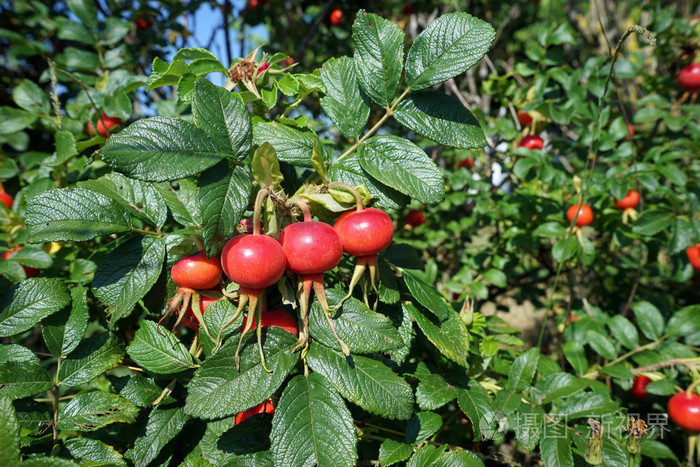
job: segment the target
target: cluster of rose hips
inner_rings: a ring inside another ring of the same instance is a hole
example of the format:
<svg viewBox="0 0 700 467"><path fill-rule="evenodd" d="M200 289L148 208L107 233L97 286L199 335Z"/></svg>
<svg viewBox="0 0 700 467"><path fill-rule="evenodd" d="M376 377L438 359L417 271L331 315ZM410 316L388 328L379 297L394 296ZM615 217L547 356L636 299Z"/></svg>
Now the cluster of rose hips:
<svg viewBox="0 0 700 467"><path fill-rule="evenodd" d="M692 384L687 391L682 391L675 394L670 398L667 404L667 411L670 418L674 423L680 427L693 433L700 433L700 395L692 390L696 384ZM648 395L646 388L653 381L645 375L637 375L630 390L632 397L639 401L644 401Z"/></svg>
<svg viewBox="0 0 700 467"><path fill-rule="evenodd" d="M385 212L375 208L365 208L360 195L353 187L333 181L328 188L344 188L352 192L356 198L357 208L340 215L333 225L313 220L306 204L299 200L293 200L303 211L303 221L289 224L282 230L278 239L261 232L261 206L269 194L266 189L260 190L256 199L252 233L241 234L233 237L225 244L220 257L207 258L203 251L181 259L171 268L171 277L179 288L169 303L170 310L179 310L177 324L182 320L189 326L195 328L201 324L204 331L215 343L215 350L221 343L221 332L230 325L248 308L248 313L244 320L236 356L237 365L240 347L247 332L256 327L261 360L265 364L261 343L261 328L265 326L280 326L299 337L299 342L294 351L308 348L309 332L308 328L310 299L312 289L323 310L329 325L345 354L349 355L349 348L337 335L325 294L324 274L338 266L344 252L357 258L347 298L367 270L375 292L377 255L391 244L393 237L393 222ZM281 310L264 311L262 296L265 289L277 283L286 271L297 276L300 285L299 302L301 326L297 326L290 314ZM209 334L202 316L208 305L225 296L220 288L222 273L239 286L237 297L238 307L236 313L220 330L215 338Z"/></svg>

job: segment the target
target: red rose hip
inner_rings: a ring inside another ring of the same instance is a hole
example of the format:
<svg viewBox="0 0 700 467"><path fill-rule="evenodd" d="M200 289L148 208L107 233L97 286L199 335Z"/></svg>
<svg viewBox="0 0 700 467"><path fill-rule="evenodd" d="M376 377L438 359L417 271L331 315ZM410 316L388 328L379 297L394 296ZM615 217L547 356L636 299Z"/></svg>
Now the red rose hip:
<svg viewBox="0 0 700 467"><path fill-rule="evenodd" d="M385 212L375 208L365 208L360 211L351 211L343 213L335 222L334 227L341 239L344 251L350 255L362 257L375 255L384 250L391 244L393 237L393 223L391 219Z"/></svg>
<svg viewBox="0 0 700 467"><path fill-rule="evenodd" d="M690 247L686 250L686 254L691 265L695 271L700 271L700 243Z"/></svg>
<svg viewBox="0 0 700 467"><path fill-rule="evenodd" d="M667 405L667 409L670 419L678 426L693 433L700 432L700 395L694 392L688 393L684 392L680 392L671 397Z"/></svg>
<svg viewBox="0 0 700 467"><path fill-rule="evenodd" d="M243 234L235 237L228 241L221 254L221 262L224 272L228 278L242 287L249 290L260 290L275 284L281 277L284 272L286 264L285 254L279 242L268 235Z"/></svg>
<svg viewBox="0 0 700 467"><path fill-rule="evenodd" d="M640 199L640 195L638 191L631 189L629 189L625 197L620 200L615 199L614 201L617 208L621 210L630 209L634 209L639 203Z"/></svg>
<svg viewBox="0 0 700 467"><path fill-rule="evenodd" d="M544 142L540 136L534 135L524 137L518 144L518 147L524 147L528 149L535 150L539 150L543 149Z"/></svg>
<svg viewBox="0 0 700 467"><path fill-rule="evenodd" d="M639 401L641 401L645 399L647 395L646 386L651 383L651 379L647 377L642 375L636 376L630 391L632 397Z"/></svg>
<svg viewBox="0 0 700 467"><path fill-rule="evenodd" d="M576 204L570 207L567 211L566 216L569 222L572 222L576 217L576 226L579 227L586 226L591 224L593 220L593 212L590 206L584 204L580 205Z"/></svg>
<svg viewBox="0 0 700 467"><path fill-rule="evenodd" d="M171 276L174 282L180 287L188 288L198 290L210 289L216 286L221 279L222 275L221 260L217 257L207 258L204 250L193 255L187 256L181 259L173 265L171 272Z"/></svg>
<svg viewBox="0 0 700 467"><path fill-rule="evenodd" d="M682 88L688 92L692 93L696 93L700 88L700 63L693 63L682 68L678 76L678 85Z"/></svg>

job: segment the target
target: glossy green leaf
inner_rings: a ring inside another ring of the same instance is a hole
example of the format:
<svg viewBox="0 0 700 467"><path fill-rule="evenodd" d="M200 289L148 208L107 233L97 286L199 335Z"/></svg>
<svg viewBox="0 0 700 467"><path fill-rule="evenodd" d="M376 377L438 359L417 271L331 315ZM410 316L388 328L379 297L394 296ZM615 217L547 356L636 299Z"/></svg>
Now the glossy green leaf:
<svg viewBox="0 0 700 467"><path fill-rule="evenodd" d="M17 399L30 396L41 393L49 389L53 386L53 381L49 372L35 362L26 362L7 361L0 364L0 397L12 399Z"/></svg>
<svg viewBox="0 0 700 467"><path fill-rule="evenodd" d="M131 219L127 212L115 201L97 192L81 188L67 188L47 191L29 200L26 208L25 223L27 227L30 239L35 242L68 240L77 241L85 241L98 236L129 231L131 227Z"/></svg>
<svg viewBox="0 0 700 467"><path fill-rule="evenodd" d="M556 435L546 433L540 440L540 450L543 463L545 467L573 467L574 463L571 446L571 441L565 429L564 432Z"/></svg>
<svg viewBox="0 0 700 467"><path fill-rule="evenodd" d="M358 459L356 431L351 414L334 388L321 374L313 373L307 376L297 375L288 384L283 393L276 408L270 436L276 465L287 465L291 466L304 465L355 466Z"/></svg>
<svg viewBox="0 0 700 467"><path fill-rule="evenodd" d="M106 371L118 365L124 357L124 348L117 337L110 333L101 333L92 336L82 341L80 345L63 361L58 376L58 380L63 386L72 387L89 382Z"/></svg>
<svg viewBox="0 0 700 467"><path fill-rule="evenodd" d="M126 463L122 456L115 448L104 443L100 440L82 437L78 437L64 441L64 445L73 458L77 459L85 463L93 463L100 464L105 463L116 466L126 466Z"/></svg>
<svg viewBox="0 0 700 467"><path fill-rule="evenodd" d="M0 362L6 363L7 362L22 362L39 363L39 359L29 348L16 344L0 344Z"/></svg>
<svg viewBox="0 0 700 467"><path fill-rule="evenodd" d="M418 35L408 52L405 68L406 84L414 90L424 89L447 80L464 72L478 62L488 51L495 37L495 31L491 25L466 13L448 13L441 16L429 24L427 28Z"/></svg>
<svg viewBox="0 0 700 467"><path fill-rule="evenodd" d="M451 360L465 367L468 367L467 358L469 346L469 335L462 321L457 313L452 311L447 318L437 321L432 317L428 316L410 303L406 303L402 306L412 317L426 336L438 349L441 353Z"/></svg>
<svg viewBox="0 0 700 467"><path fill-rule="evenodd" d="M259 146L268 141L276 151L278 159L296 166L307 167L312 167L311 160L314 146L316 139L312 132L305 132L281 123L265 123L261 122L254 125L253 130L253 137L255 145Z"/></svg>
<svg viewBox="0 0 700 467"><path fill-rule="evenodd" d="M416 401L421 409L426 410L433 410L438 408L453 400L457 397L458 392L457 388L449 384L438 374L430 374L421 378L416 389Z"/></svg>
<svg viewBox="0 0 700 467"><path fill-rule="evenodd" d="M84 24L91 29L96 29L98 24L97 13L97 8L93 1L87 0L68 0L68 6L72 13L74 13L82 22Z"/></svg>
<svg viewBox="0 0 700 467"><path fill-rule="evenodd" d="M150 414L144 432L136 440L133 447L124 455L129 459L133 461L134 465L141 467L145 467L151 463L168 443L180 433L189 417L185 412L183 407L169 407L164 408L156 407Z"/></svg>
<svg viewBox="0 0 700 467"><path fill-rule="evenodd" d="M528 404L522 403L519 409L511 416L516 418L516 423L512 424L519 446L526 451L530 452L534 450L540 440L542 428L544 421L545 415L544 411L541 407Z"/></svg>
<svg viewBox="0 0 700 467"><path fill-rule="evenodd" d="M406 381L395 374L390 368L378 361L364 357L353 355L347 359L343 354L314 343L310 348L306 359L309 365L314 371L323 375L336 389L345 398L371 413L391 419L408 419L412 416L413 396L411 388Z"/></svg>
<svg viewBox="0 0 700 467"><path fill-rule="evenodd" d="M569 420L580 418L591 417L597 415L607 415L613 413L619 410L619 406L608 398L600 394L587 392L576 395L566 400L558 409L557 414L560 417L565 417Z"/></svg>
<svg viewBox="0 0 700 467"><path fill-rule="evenodd" d="M637 348L639 340L637 328L625 317L621 315L616 315L611 318L609 318L607 323L614 338L627 348L631 350Z"/></svg>
<svg viewBox="0 0 700 467"><path fill-rule="evenodd" d="M695 333L700 332L700 305L692 305L681 309L674 313L667 325L666 333L671 337L683 337Z"/></svg>
<svg viewBox="0 0 700 467"><path fill-rule="evenodd" d="M140 409L128 400L118 395L100 391L95 391L78 395L61 407L58 417L58 426L59 430L78 431L93 431L113 423L134 423Z"/></svg>
<svg viewBox="0 0 700 467"><path fill-rule="evenodd" d="M426 411L416 413L409 421L407 425L405 438L408 443L413 444L420 443L433 435L440 429L443 423L441 416L433 412Z"/></svg>
<svg viewBox="0 0 700 467"><path fill-rule="evenodd" d="M606 336L590 329L586 334L586 342L597 354L608 360L612 360L616 357L617 353L613 344Z"/></svg>
<svg viewBox="0 0 700 467"><path fill-rule="evenodd" d="M633 227L632 230L636 233L647 236L651 236L671 226L673 222L673 218L668 210L660 209L649 209L640 214Z"/></svg>
<svg viewBox="0 0 700 467"><path fill-rule="evenodd" d="M24 79L13 88L12 97L15 103L21 108L29 112L36 114L48 114L50 111L50 104L45 92L36 84L30 80Z"/></svg>
<svg viewBox="0 0 700 467"><path fill-rule="evenodd" d="M588 367L588 363L586 357L585 350L581 342L573 340L569 340L562 346L562 352L577 374L581 375L585 373Z"/></svg>
<svg viewBox="0 0 700 467"><path fill-rule="evenodd" d="M2 397L0 391L0 433L3 433L0 437L0 465L7 466L12 466L20 463L20 436L19 438L20 429L15 410L10 399L6 397Z"/></svg>
<svg viewBox="0 0 700 467"><path fill-rule="evenodd" d="M664 331L665 322L661 313L652 303L645 301L632 303L632 307L636 320L636 324L644 336L651 340L655 340L662 336Z"/></svg>
<svg viewBox="0 0 700 467"><path fill-rule="evenodd" d="M322 108L337 128L347 137L358 139L362 133L369 117L370 109L369 103L365 95L361 92L352 59L345 57L327 60L321 69L321 78L324 82L327 91L325 96L320 100Z"/></svg>
<svg viewBox="0 0 700 467"><path fill-rule="evenodd" d="M378 459L381 466L389 466L404 461L410 457L413 453L412 447L405 443L392 440L393 439L387 439L380 445Z"/></svg>
<svg viewBox="0 0 700 467"><path fill-rule="evenodd" d="M38 119L36 114L12 107L0 107L0 135L11 135L20 131L21 131L30 126Z"/></svg>
<svg viewBox="0 0 700 467"><path fill-rule="evenodd" d="M482 429L490 429L487 423L482 422L486 415L494 412L493 405L485 391L476 386L469 389L459 389L457 399L460 410L471 420L474 431L475 439L479 439L482 434Z"/></svg>
<svg viewBox="0 0 700 467"><path fill-rule="evenodd" d="M167 329L160 327L153 321L141 321L140 327L136 332L133 340L126 349L127 353L135 363L149 372L156 374L173 374L193 368L194 364L193 358L186 347Z"/></svg>
<svg viewBox="0 0 700 467"><path fill-rule="evenodd" d="M88 291L86 287L79 286L71 289L71 294L72 306L50 316L46 318L42 321L42 334L45 343L50 352L56 357L65 356L71 352L78 346L84 335L88 325L89 313L87 301L87 293Z"/></svg>
<svg viewBox="0 0 700 467"><path fill-rule="evenodd" d="M57 279L49 278L30 278L14 286L5 292L0 299L0 337L8 337L27 330L35 326L43 319L59 311L70 302L70 296L65 285Z"/></svg>

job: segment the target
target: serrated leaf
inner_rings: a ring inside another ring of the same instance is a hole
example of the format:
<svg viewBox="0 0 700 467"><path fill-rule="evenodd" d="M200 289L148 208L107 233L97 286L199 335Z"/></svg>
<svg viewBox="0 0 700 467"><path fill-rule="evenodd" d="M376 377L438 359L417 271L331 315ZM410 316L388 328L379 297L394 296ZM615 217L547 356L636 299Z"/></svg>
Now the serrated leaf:
<svg viewBox="0 0 700 467"><path fill-rule="evenodd" d="M139 413L139 408L128 400L116 394L99 391L94 391L76 396L60 408L58 419L58 429L72 431L93 431L113 423L134 423Z"/></svg>
<svg viewBox="0 0 700 467"><path fill-rule="evenodd" d="M518 442L521 448L528 452L533 451L537 445L540 439L542 426L544 422L545 413L541 407L528 404L522 403L518 411L513 414L517 419L517 423L513 424L517 442Z"/></svg>
<svg viewBox="0 0 700 467"><path fill-rule="evenodd" d="M585 373L588 366L588 362L586 358L585 350L581 342L573 340L568 340L562 348L562 352L569 363L570 363L577 374L581 375Z"/></svg>
<svg viewBox="0 0 700 467"><path fill-rule="evenodd" d="M406 139L392 135L372 136L358 148L358 158L363 169L373 177L390 187L415 199L424 204L435 204L443 201L445 197L445 191L443 175L437 166L422 149Z"/></svg>
<svg viewBox="0 0 700 467"><path fill-rule="evenodd" d="M627 348L631 350L636 348L639 342L637 328L625 317L621 315L616 315L608 320L607 324L614 338Z"/></svg>
<svg viewBox="0 0 700 467"><path fill-rule="evenodd" d="M673 222L673 217L671 217L671 212L663 209L652 209L650 210L646 210L640 214L631 230L636 233L647 236L653 235L670 226Z"/></svg>
<svg viewBox="0 0 700 467"><path fill-rule="evenodd" d="M31 362L21 362L9 361L0 363L0 397L12 399L17 399L34 395L46 391L54 385L50 373L37 363Z"/></svg>
<svg viewBox="0 0 700 467"><path fill-rule="evenodd" d="M84 24L93 30L97 28L98 22L96 5L91 0L68 0L68 6L72 13L74 13L82 22Z"/></svg>
<svg viewBox="0 0 700 467"><path fill-rule="evenodd" d="M240 357L240 371L236 370L234 355L238 344L238 339L230 339L213 355L207 358L196 372L190 383L185 409L188 414L204 419L213 419L241 412L268 399L281 385L298 360L300 353L290 353L298 342L293 335L279 328L267 328L263 331L264 339L263 346L267 367L271 372L266 372L261 363L256 341L249 338L241 348Z"/></svg>
<svg viewBox="0 0 700 467"><path fill-rule="evenodd" d="M326 87L326 96L320 99L322 108L337 128L347 137L358 139L362 133L369 118L370 108L367 97L361 92L352 59L348 57L341 57L337 59L332 58L325 62L320 71L321 77Z"/></svg>
<svg viewBox="0 0 700 467"><path fill-rule="evenodd" d="M464 367L468 367L467 357L469 346L469 336L464 324L457 313L452 311L447 318L436 322L410 303L406 303L402 306L413 318L430 342L432 342L443 355Z"/></svg>
<svg viewBox="0 0 700 467"><path fill-rule="evenodd" d="M454 311L445 301L441 294L435 288L430 286L414 274L407 270L403 270L402 276L406 285L414 298L424 307L435 315L435 317L442 321L447 320Z"/></svg>
<svg viewBox="0 0 700 467"><path fill-rule="evenodd" d="M169 64L158 57L156 57L152 63L152 72L147 81L147 92L158 87L177 84L183 75L190 73L190 67L181 59L173 59L173 63Z"/></svg>
<svg viewBox="0 0 700 467"><path fill-rule="evenodd" d="M651 340L655 340L663 335L665 324L663 317L660 312L652 303L646 301L634 302L631 306L635 316L637 325L644 336Z"/></svg>
<svg viewBox="0 0 700 467"><path fill-rule="evenodd" d="M486 145L484 133L475 117L456 99L441 92L425 91L410 95L400 103L394 115L396 120L409 129L435 142L446 146L458 148L480 148Z"/></svg>
<svg viewBox="0 0 700 467"><path fill-rule="evenodd" d="M20 440L19 435L20 429L15 410L9 398L0 396L0 432L3 436L0 436L0 465L7 466L19 465L20 461Z"/></svg>
<svg viewBox="0 0 700 467"><path fill-rule="evenodd" d="M103 259L96 270L92 285L95 296L110 308L112 323L130 314L134 306L151 288L159 278L165 258L166 249L164 240L160 237L144 236L131 239L119 246Z"/></svg>
<svg viewBox="0 0 700 467"><path fill-rule="evenodd" d="M233 234L237 225L248 206L252 186L252 182L249 175L242 167L238 167L229 161L222 161L202 174L199 178L197 196L203 221L201 226L207 253L211 255L218 253L218 243Z"/></svg>
<svg viewBox="0 0 700 467"><path fill-rule="evenodd" d="M167 206L160 192L150 183L129 178L117 172L112 172L98 179L80 182L78 186L101 193L113 199L129 210L131 214L140 218L159 229L163 226L167 218Z"/></svg>
<svg viewBox="0 0 700 467"><path fill-rule="evenodd" d="M425 444L410 458L406 465L408 467L419 467L435 465L440 465L439 460L449 446L446 443L438 447L429 444Z"/></svg>
<svg viewBox="0 0 700 467"><path fill-rule="evenodd" d="M50 111L50 106L49 101L44 91L36 84L28 79L24 79L18 84L14 88L12 92L12 97L15 103L21 108L35 114L48 114Z"/></svg>
<svg viewBox="0 0 700 467"><path fill-rule="evenodd" d="M82 341L80 345L62 362L58 376L58 380L62 386L72 387L89 382L106 371L114 367L120 363L124 355L124 348L117 337L110 333L103 333L94 335Z"/></svg>
<svg viewBox="0 0 700 467"><path fill-rule="evenodd" d="M173 61L178 60L192 60L205 59L218 60L216 56L211 52L205 48L189 47L185 48L179 49L173 58Z"/></svg>
<svg viewBox="0 0 700 467"><path fill-rule="evenodd" d="M175 221L184 226L189 226L198 228L201 223L201 216L196 198L197 190L194 182L187 179L183 179L178 182L179 188L178 190L173 189L169 183L160 183L155 186L163 198Z"/></svg>
<svg viewBox="0 0 700 467"><path fill-rule="evenodd" d="M166 117L152 117L138 120L117 134L110 136L105 146L99 151L99 155L115 169L132 178L147 181L161 181L176 180L197 174L216 164L226 156L205 131L184 120Z"/></svg>
<svg viewBox="0 0 700 467"><path fill-rule="evenodd" d="M37 364L40 362L38 357L28 348L17 344L0 344L0 362L28 362Z"/></svg>
<svg viewBox="0 0 700 467"><path fill-rule="evenodd" d="M691 305L675 312L668 322L666 332L671 338L687 336L700 331L700 305Z"/></svg>
<svg viewBox="0 0 700 467"><path fill-rule="evenodd" d="M160 328L154 321L142 321L140 327L136 332L133 340L126 349L127 354L141 367L149 372L161 375L177 373L194 367L194 362L192 356L184 345L168 329Z"/></svg>
<svg viewBox="0 0 700 467"><path fill-rule="evenodd" d="M59 312L54 314L42 321L42 334L45 343L50 352L56 357L65 356L71 352L78 346L84 335L88 325L89 313L87 302L87 287L78 286L71 289L71 298L72 304L71 308L65 308Z"/></svg>
<svg viewBox="0 0 700 467"><path fill-rule="evenodd" d="M226 299L224 300L218 300L208 305L206 313L202 316L211 336L217 336L221 330L221 337L224 341L241 326L244 318L244 312L226 328L222 330L223 326L237 313L237 306L230 301ZM201 326L199 332L200 342L206 356L210 355L215 344L206 334Z"/></svg>
<svg viewBox="0 0 700 467"><path fill-rule="evenodd" d="M278 122L266 123L260 122L253 126L253 138L255 145L259 146L266 142L270 143L276 151L278 160L284 161L296 166L307 167L312 167L311 161L314 145L317 141L313 133L299 130L290 126Z"/></svg>
<svg viewBox="0 0 700 467"><path fill-rule="evenodd" d="M223 152L235 159L242 159L250 152L252 141L252 132L250 114L239 100L233 97L229 91L214 84L205 78L201 77L194 82L194 91L192 105L192 114L195 125L204 130Z"/></svg>
<svg viewBox="0 0 700 467"><path fill-rule="evenodd" d="M459 389L457 399L460 410L471 420L474 432L474 439L481 439L481 430L488 426L480 421L488 414L492 414L494 410L493 406L487 394L483 390L471 388L469 389Z"/></svg>
<svg viewBox="0 0 700 467"><path fill-rule="evenodd" d="M47 191L30 199L27 204L25 221L31 241L35 242L68 240L77 241L85 241L98 236L129 231L131 227L131 219L122 207L115 201L97 192L80 188L66 188Z"/></svg>
<svg viewBox="0 0 700 467"><path fill-rule="evenodd" d="M185 412L183 407L165 408L155 407L151 413L145 428L139 437L137 437L133 447L126 453L126 457L132 460L136 466L145 467L151 463L158 455L161 451L173 438L179 434L187 421L189 417Z"/></svg>
<svg viewBox="0 0 700 467"><path fill-rule="evenodd" d="M105 463L117 466L125 466L126 464L121 454L113 447L106 444L99 440L82 437L65 440L64 445L73 458L77 459L85 463L90 463L101 464Z"/></svg>
<svg viewBox="0 0 700 467"><path fill-rule="evenodd" d="M430 374L421 378L416 389L416 400L420 408L424 410L433 410L438 408L453 400L457 397L458 391L456 387L449 385L439 374Z"/></svg>
<svg viewBox="0 0 700 467"><path fill-rule="evenodd" d="M558 400L565 397L571 396L583 391L586 387L585 383L568 373L560 372L546 376L537 383L536 388L536 395L538 403L544 404Z"/></svg>
<svg viewBox="0 0 700 467"><path fill-rule="evenodd" d="M38 116L32 113L19 109L11 107L0 107L0 135L10 135L19 132L32 125L38 118Z"/></svg>
<svg viewBox="0 0 700 467"><path fill-rule="evenodd" d="M592 330L589 330L586 334L586 341L597 354L608 360L612 360L616 357L616 353L614 345L607 337L602 334Z"/></svg>
<svg viewBox="0 0 700 467"><path fill-rule="evenodd" d="M36 456L27 459L22 462L24 464L23 467L78 467L80 465L70 460L65 459L56 457L40 456Z"/></svg>
<svg viewBox="0 0 700 467"><path fill-rule="evenodd" d="M429 24L427 28L417 36L408 53L405 66L405 74L406 84L414 90L424 89L447 80L464 72L478 62L488 51L495 37L495 31L491 25L468 14L459 12L444 14Z"/></svg>
<svg viewBox="0 0 700 467"><path fill-rule="evenodd" d="M364 185L373 197L378 199L375 206L393 209L398 209L408 204L410 200L407 196L383 184L371 176L361 167L359 159L356 153L332 165L329 170L329 179L346 183L352 186L357 186Z"/></svg>
<svg viewBox="0 0 700 467"><path fill-rule="evenodd" d="M564 432L556 436L552 435L546 435L541 438L540 443L540 449L542 461L545 467L573 467L574 464L571 447L571 440L564 429Z"/></svg>
<svg viewBox="0 0 700 467"><path fill-rule="evenodd" d="M325 376L343 397L371 413L388 418L405 420L411 418L413 403L413 394L411 388L406 381L399 377L390 369L380 362L364 357L353 355L347 359L344 355L319 344L313 343L310 348L307 357L308 365L315 371Z"/></svg>
<svg viewBox="0 0 700 467"><path fill-rule="evenodd" d="M407 425L405 437L406 441L411 444L419 443L425 440L437 432L442 427L442 417L439 415L433 412L426 411L417 413L410 419Z"/></svg>
<svg viewBox="0 0 700 467"><path fill-rule="evenodd" d="M291 380L283 392L275 412L272 424L271 441L276 465L287 465L291 466L304 465L355 466L358 458L356 447L357 439L352 416L341 398L326 379L318 373L313 373L307 376L298 375Z"/></svg>
<svg viewBox="0 0 700 467"><path fill-rule="evenodd" d="M60 310L70 302L70 296L65 285L56 279L48 278L30 278L12 287L0 297L0 337L9 337L34 327L43 319Z"/></svg>
<svg viewBox="0 0 700 467"><path fill-rule="evenodd" d="M412 447L405 443L392 440L393 439L387 439L380 445L378 459L382 467L392 465L404 461L410 457L413 453Z"/></svg>
<svg viewBox="0 0 700 467"><path fill-rule="evenodd" d="M113 386L121 396L141 407L151 407L153 402L160 396L163 390L155 381L153 378L147 378L139 374L134 374L127 377L117 378L109 378ZM169 401L166 397L162 402Z"/></svg>
<svg viewBox="0 0 700 467"><path fill-rule="evenodd" d="M339 312L333 313L332 317L339 337L349 346L352 352L361 354L387 351L403 347L404 343L391 320L379 313L373 312L360 301L351 297L344 303ZM312 337L325 345L340 351L340 345L330 329L323 311L317 301L314 301L310 312L309 327ZM345 294L337 289L327 289L326 294L329 304L339 303Z"/></svg>
<svg viewBox="0 0 700 467"><path fill-rule="evenodd" d="M557 412L557 416L569 418L568 420L585 417L590 417L598 415L605 415L613 413L619 410L619 406L614 402L600 394L596 393L585 392L574 396L566 400L559 408Z"/></svg>

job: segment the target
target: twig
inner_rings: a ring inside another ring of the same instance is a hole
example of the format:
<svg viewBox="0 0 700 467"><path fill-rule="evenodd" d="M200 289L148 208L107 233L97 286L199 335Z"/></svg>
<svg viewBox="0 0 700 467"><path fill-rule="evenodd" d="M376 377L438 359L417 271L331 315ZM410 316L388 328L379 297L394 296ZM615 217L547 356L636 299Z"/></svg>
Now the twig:
<svg viewBox="0 0 700 467"><path fill-rule="evenodd" d="M226 49L228 62L229 66L232 61L232 54L230 38L228 17L231 11L231 5L230 0L224 0L223 15L223 23L225 42Z"/></svg>
<svg viewBox="0 0 700 467"><path fill-rule="evenodd" d="M335 0L328 0L323 7L321 11L314 22L311 28L307 34L302 41L295 55L295 62L301 62L306 49L309 43L318 30L320 24L327 15L328 12L333 5Z"/></svg>

